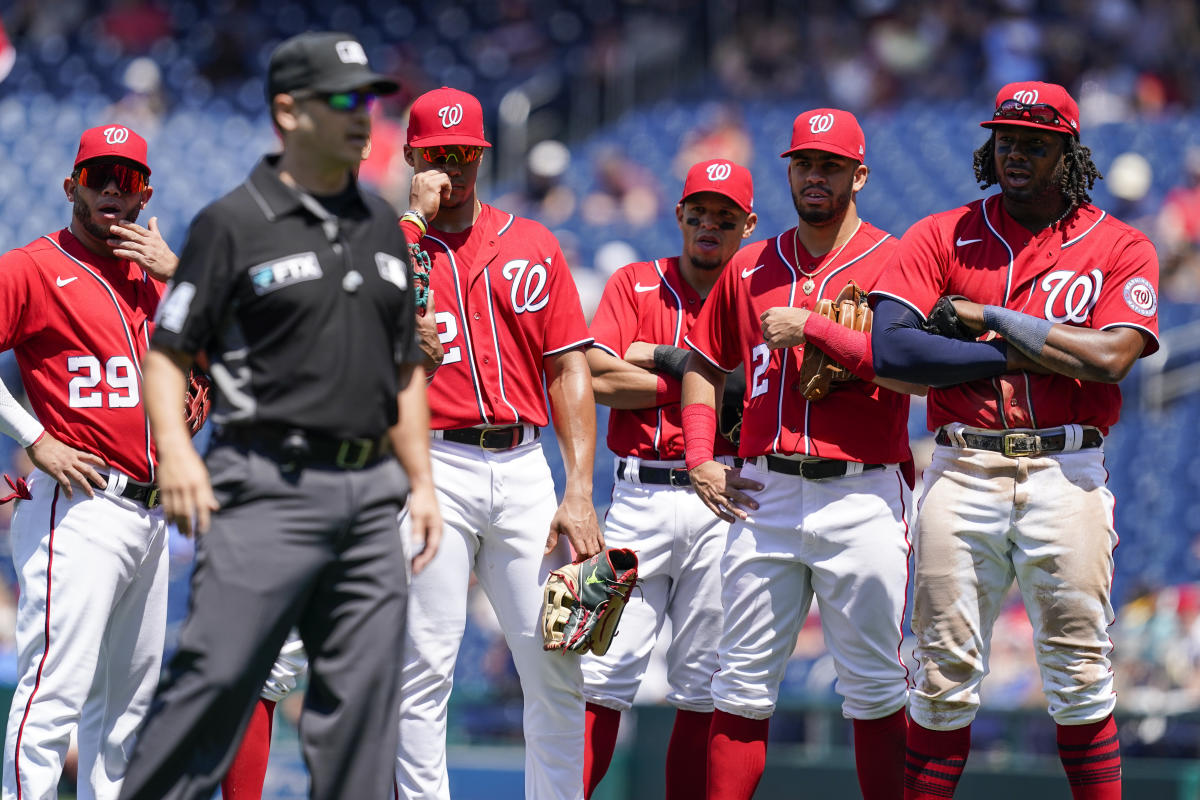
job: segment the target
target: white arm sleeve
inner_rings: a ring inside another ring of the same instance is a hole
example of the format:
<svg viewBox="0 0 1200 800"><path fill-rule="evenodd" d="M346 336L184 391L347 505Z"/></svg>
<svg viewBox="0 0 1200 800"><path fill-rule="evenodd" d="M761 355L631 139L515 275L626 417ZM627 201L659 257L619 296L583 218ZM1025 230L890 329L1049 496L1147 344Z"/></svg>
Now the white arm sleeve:
<svg viewBox="0 0 1200 800"><path fill-rule="evenodd" d="M15 399L1 379L0 381L0 432L14 439L24 448L28 447L40 437L44 431L44 426Z"/></svg>

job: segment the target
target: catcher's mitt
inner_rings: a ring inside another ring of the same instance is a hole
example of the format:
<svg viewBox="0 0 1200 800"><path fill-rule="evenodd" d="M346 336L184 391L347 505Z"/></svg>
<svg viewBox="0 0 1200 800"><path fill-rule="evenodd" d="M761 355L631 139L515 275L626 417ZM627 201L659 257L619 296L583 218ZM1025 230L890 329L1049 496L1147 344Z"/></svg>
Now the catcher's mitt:
<svg viewBox="0 0 1200 800"><path fill-rule="evenodd" d="M186 421L193 437L203 427L211 407L210 390L211 386L208 377L194 367L188 374L188 385L185 397L184 413Z"/></svg>
<svg viewBox="0 0 1200 800"><path fill-rule="evenodd" d="M582 562L573 563L551 572L544 588L543 630L544 650L604 655L608 650L621 614L637 580L638 558L632 550L621 548L610 548Z"/></svg>
<svg viewBox="0 0 1200 800"><path fill-rule="evenodd" d="M959 295L952 295L940 297L930 312L922 328L929 333L949 338L967 341L973 341L977 338L961 321L953 305L953 299L966 299Z"/></svg>
<svg viewBox="0 0 1200 800"><path fill-rule="evenodd" d="M806 343L803 350L799 381L803 394L810 402L822 399L829 394L832 382L843 382L857 379L853 373L835 361L818 346ZM867 302L866 294L851 280L841 291L835 300L823 299L819 300L813 312L824 316L852 330L870 333L873 318L873 314Z"/></svg>

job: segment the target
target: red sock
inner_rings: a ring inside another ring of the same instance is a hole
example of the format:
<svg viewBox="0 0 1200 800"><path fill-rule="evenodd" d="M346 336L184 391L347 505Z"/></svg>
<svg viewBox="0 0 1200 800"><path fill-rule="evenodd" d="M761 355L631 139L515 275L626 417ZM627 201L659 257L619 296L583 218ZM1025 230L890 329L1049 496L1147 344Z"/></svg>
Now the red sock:
<svg viewBox="0 0 1200 800"><path fill-rule="evenodd" d="M611 708L588 702L585 713L585 736L584 773L585 799L591 796L609 768L614 751L621 716L621 712Z"/></svg>
<svg viewBox="0 0 1200 800"><path fill-rule="evenodd" d="M855 758L859 783L864 800L902 800L904 791L904 772L906 741L906 714L903 708L888 716L872 720L853 720Z"/></svg>
<svg viewBox="0 0 1200 800"><path fill-rule="evenodd" d="M751 719L717 710L713 714L708 747L707 800L750 800L760 780L765 767L766 741L769 728L769 719Z"/></svg>
<svg viewBox="0 0 1200 800"><path fill-rule="evenodd" d="M236 755L221 785L222 800L261 800L269 756L275 702L259 698Z"/></svg>
<svg viewBox="0 0 1200 800"><path fill-rule="evenodd" d="M694 800L704 797L709 734L713 716L713 712L698 712L679 709L676 714L675 721L666 756L666 800Z"/></svg>
<svg viewBox="0 0 1200 800"><path fill-rule="evenodd" d="M952 797L965 765L970 748L970 726L950 731L936 731L922 727L910 719L908 723L904 787L904 800L939 800Z"/></svg>
<svg viewBox="0 0 1200 800"><path fill-rule="evenodd" d="M1101 721L1082 725L1057 725L1057 740L1060 757L1069 780L1073 800L1120 800L1122 795L1121 784L1121 759L1116 724L1110 715Z"/></svg>

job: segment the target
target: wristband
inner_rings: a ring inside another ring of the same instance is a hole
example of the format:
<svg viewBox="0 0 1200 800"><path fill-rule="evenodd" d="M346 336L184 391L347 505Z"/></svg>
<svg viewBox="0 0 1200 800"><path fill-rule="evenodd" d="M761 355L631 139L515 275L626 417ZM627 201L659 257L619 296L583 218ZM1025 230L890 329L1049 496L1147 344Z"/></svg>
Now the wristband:
<svg viewBox="0 0 1200 800"><path fill-rule="evenodd" d="M817 346L836 362L846 367L857 377L868 382L873 382L876 376L872 361L871 334L850 329L820 314L809 313L804 325L804 335L807 341Z"/></svg>
<svg viewBox="0 0 1200 800"><path fill-rule="evenodd" d="M1041 354L1054 322L998 306L985 305L983 309L984 326L1003 336L1006 340L1025 352L1035 356Z"/></svg>
<svg viewBox="0 0 1200 800"><path fill-rule="evenodd" d="M680 400L681 394L681 383L673 377L658 375L657 380L655 399L656 406L663 406L676 403Z"/></svg>
<svg viewBox="0 0 1200 800"><path fill-rule="evenodd" d="M428 228L428 223L424 214L418 210L410 208L400 218L401 221L409 221L416 225L420 231L422 236L426 235Z"/></svg>
<svg viewBox="0 0 1200 800"><path fill-rule="evenodd" d="M681 424L685 443L685 463L689 470L714 459L714 444L717 428L716 409L703 403L693 403L683 407Z"/></svg>
<svg viewBox="0 0 1200 800"><path fill-rule="evenodd" d="M655 346L653 353L653 359L656 370L681 380L686 370L687 362L690 355L690 350L663 344Z"/></svg>

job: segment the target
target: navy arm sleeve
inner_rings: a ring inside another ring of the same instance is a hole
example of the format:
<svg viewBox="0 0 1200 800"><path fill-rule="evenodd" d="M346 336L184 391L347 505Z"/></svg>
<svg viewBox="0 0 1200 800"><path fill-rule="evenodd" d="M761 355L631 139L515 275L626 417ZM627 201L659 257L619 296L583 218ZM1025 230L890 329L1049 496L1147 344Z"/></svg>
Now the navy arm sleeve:
<svg viewBox="0 0 1200 800"><path fill-rule="evenodd" d="M1002 374L1007 370L1007 345L1002 341L972 342L952 339L929 333L922 329L919 315L905 304L887 297L880 297L874 307L872 334L873 365L877 376L932 386L947 386Z"/></svg>

